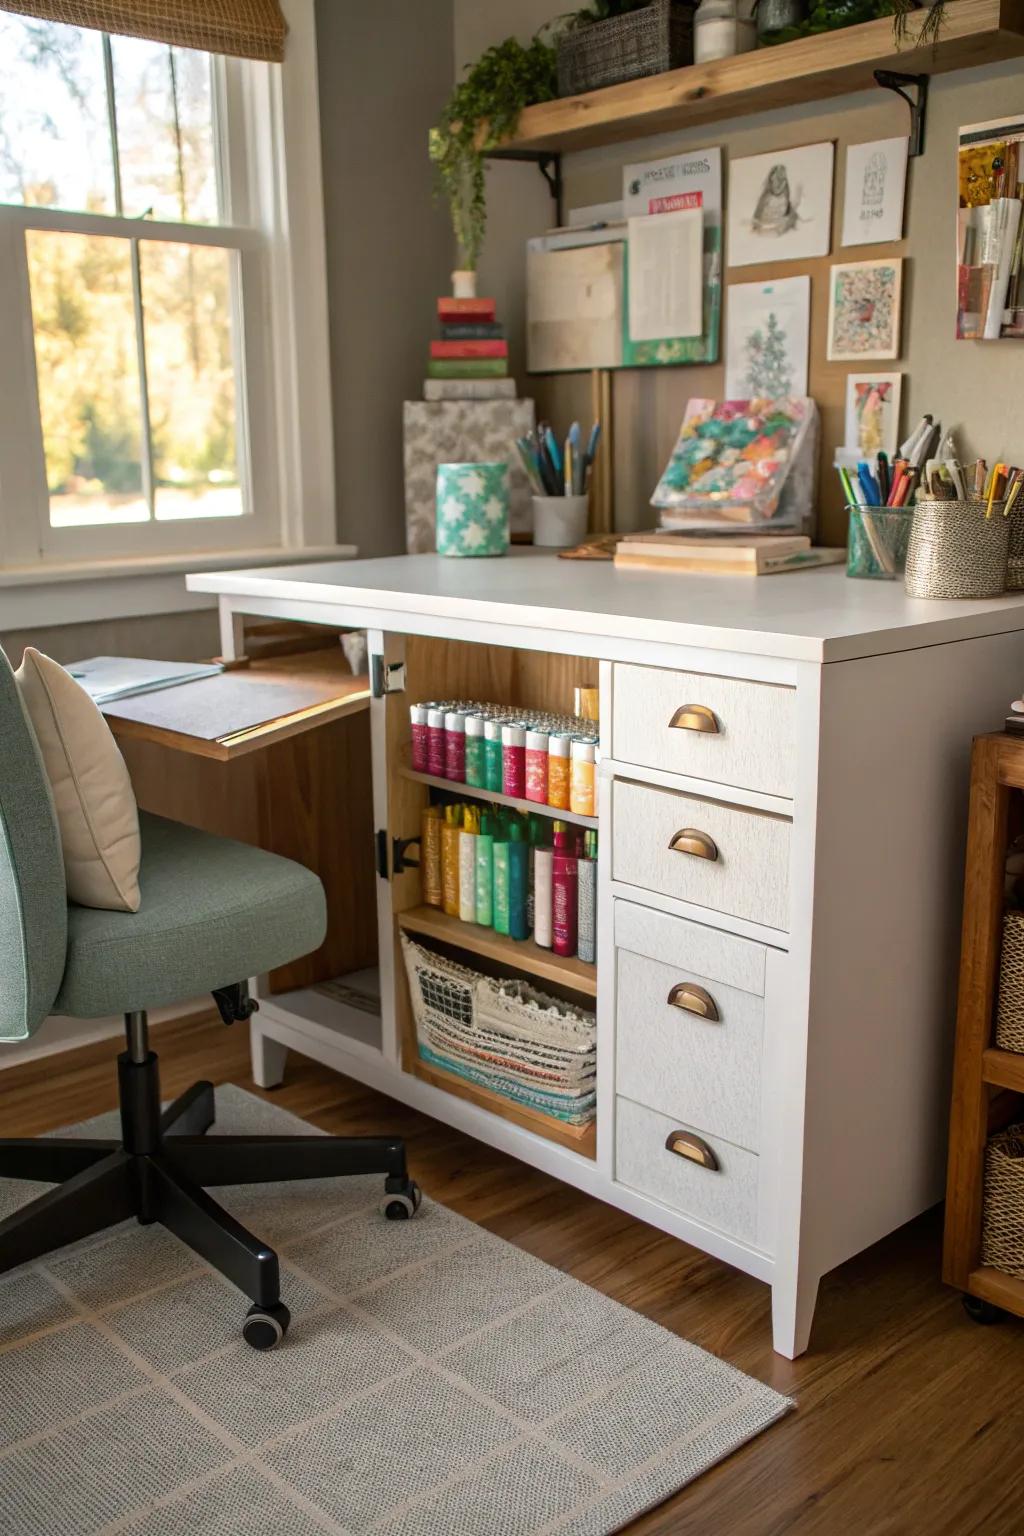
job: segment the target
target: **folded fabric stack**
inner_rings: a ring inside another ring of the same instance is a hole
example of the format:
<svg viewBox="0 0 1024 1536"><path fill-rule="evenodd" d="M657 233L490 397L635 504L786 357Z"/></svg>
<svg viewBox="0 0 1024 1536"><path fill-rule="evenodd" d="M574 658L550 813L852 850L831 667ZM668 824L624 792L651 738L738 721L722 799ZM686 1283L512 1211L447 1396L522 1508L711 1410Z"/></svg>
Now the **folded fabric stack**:
<svg viewBox="0 0 1024 1536"><path fill-rule="evenodd" d="M425 1062L529 1108L576 1126L588 1125L595 1115L596 1025L594 1015L543 994L522 981L496 981L430 952L403 934L402 941L416 1025L419 1054Z"/></svg>

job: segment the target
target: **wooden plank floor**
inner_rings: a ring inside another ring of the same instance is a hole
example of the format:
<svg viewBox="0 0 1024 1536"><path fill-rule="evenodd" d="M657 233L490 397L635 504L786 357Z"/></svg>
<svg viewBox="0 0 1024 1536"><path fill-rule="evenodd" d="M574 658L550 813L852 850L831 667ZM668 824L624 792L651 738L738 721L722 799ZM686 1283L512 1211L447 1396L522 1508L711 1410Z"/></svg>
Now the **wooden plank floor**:
<svg viewBox="0 0 1024 1536"><path fill-rule="evenodd" d="M810 1353L791 1364L771 1351L768 1290L762 1285L620 1213L430 1119L293 1054L283 1087L264 1096L328 1131L353 1134L393 1131L408 1138L412 1170L428 1195L797 1399L798 1411L629 1529L637 1536L931 1536L1019 1536L1024 1529L1024 1322L982 1328L965 1318L958 1299L938 1282L940 1229L937 1212L922 1218L825 1278ZM112 1040L0 1072L0 1135L27 1135L77 1121L116 1105L113 1063L119 1044ZM246 1030L197 1017L154 1030L168 1096L202 1076L255 1090L249 1076Z"/></svg>

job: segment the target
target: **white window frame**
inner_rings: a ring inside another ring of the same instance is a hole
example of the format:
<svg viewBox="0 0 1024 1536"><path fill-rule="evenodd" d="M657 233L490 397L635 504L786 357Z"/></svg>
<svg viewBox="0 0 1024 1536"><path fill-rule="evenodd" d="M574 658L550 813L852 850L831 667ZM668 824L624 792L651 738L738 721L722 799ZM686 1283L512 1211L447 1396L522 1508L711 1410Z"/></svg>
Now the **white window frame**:
<svg viewBox="0 0 1024 1536"><path fill-rule="evenodd" d="M213 68L217 166L224 211L231 224L197 225L7 205L0 206L0 571L37 578L67 566L109 574L121 562L135 572L149 561L165 569L169 558L227 552L289 552L335 544L336 526L314 0L283 0L288 32L285 63L276 65L216 57ZM242 355L236 368L239 462L246 511L244 516L51 529L37 390L25 237L26 229L55 229L152 241L175 239L236 251L241 271L235 332Z"/></svg>

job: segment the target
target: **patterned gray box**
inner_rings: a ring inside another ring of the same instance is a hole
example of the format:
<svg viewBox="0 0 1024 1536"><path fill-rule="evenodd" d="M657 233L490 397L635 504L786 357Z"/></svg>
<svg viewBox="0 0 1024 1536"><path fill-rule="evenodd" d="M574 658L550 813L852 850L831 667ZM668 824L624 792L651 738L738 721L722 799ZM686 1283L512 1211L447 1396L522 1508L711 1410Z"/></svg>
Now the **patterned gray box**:
<svg viewBox="0 0 1024 1536"><path fill-rule="evenodd" d="M442 463L506 461L509 467L510 523L512 535L530 532L532 525L531 490L515 446L515 439L531 430L535 421L534 403L531 399L491 400L406 401L403 416L407 549L409 553L433 552L435 545L435 491L437 466Z"/></svg>

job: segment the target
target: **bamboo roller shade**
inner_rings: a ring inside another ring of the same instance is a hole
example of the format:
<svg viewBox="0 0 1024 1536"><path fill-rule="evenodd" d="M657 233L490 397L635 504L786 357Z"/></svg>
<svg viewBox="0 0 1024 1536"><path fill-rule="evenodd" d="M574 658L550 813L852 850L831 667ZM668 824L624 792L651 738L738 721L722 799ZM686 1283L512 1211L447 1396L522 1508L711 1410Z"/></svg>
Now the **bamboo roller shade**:
<svg viewBox="0 0 1024 1536"><path fill-rule="evenodd" d="M286 26L278 0L0 0L0 9L45 21L63 23L119 35L138 37L174 46L279 63L283 58Z"/></svg>

